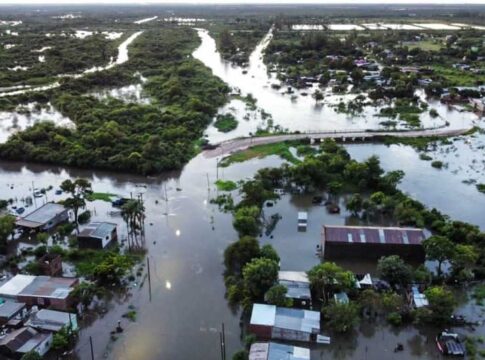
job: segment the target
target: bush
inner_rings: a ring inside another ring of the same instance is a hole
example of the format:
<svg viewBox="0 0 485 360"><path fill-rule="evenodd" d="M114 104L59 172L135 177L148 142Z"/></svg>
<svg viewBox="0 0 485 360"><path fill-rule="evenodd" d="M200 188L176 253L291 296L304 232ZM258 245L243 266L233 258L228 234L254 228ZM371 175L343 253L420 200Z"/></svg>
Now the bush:
<svg viewBox="0 0 485 360"><path fill-rule="evenodd" d="M402 324L402 317L400 313L396 312L392 312L387 316L387 320L390 324L394 326L398 326Z"/></svg>
<svg viewBox="0 0 485 360"><path fill-rule="evenodd" d="M78 220L79 224L87 224L89 221L91 217L91 213L90 210L87 210L78 215Z"/></svg>
<svg viewBox="0 0 485 360"><path fill-rule="evenodd" d="M436 160L431 163L432 168L433 167L439 169L441 169L443 166L444 165L442 161Z"/></svg>

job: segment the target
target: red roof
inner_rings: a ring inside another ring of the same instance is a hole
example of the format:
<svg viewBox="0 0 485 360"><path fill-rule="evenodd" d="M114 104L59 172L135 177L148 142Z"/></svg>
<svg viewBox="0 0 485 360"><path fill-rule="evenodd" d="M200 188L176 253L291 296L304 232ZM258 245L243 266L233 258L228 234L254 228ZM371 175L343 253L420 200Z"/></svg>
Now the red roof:
<svg viewBox="0 0 485 360"><path fill-rule="evenodd" d="M370 227L348 226L336 226L324 225L322 233L322 242L353 243L391 244L408 245L420 245L426 237L422 229L410 228L388 227Z"/></svg>

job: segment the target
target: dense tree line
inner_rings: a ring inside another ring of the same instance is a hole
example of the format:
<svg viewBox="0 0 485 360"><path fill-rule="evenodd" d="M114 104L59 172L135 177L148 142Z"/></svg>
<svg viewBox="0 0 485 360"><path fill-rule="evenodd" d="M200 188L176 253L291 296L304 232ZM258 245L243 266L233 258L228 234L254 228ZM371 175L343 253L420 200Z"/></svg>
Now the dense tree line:
<svg viewBox="0 0 485 360"><path fill-rule="evenodd" d="M42 122L14 135L4 144L0 145L0 157L7 159L43 162L90 168L95 168L151 174L170 169L178 169L196 153L195 143L218 109L226 100L227 86L199 62L188 56L198 44L197 34L192 29L167 29L146 31L135 43L130 53L131 59L123 66L98 78L98 74L82 79L68 81L46 98L64 115L70 118L76 125L75 129L59 127L47 122ZM152 99L152 105L129 104L113 99L103 101L81 94L95 83L113 83L120 72L125 75L120 82L127 79L137 71L149 78L144 90Z"/></svg>

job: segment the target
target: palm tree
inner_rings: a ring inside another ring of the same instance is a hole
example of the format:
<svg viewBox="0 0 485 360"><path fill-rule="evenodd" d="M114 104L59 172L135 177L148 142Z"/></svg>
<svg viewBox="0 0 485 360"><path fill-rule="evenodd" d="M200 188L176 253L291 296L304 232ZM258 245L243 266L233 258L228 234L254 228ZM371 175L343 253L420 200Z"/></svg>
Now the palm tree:
<svg viewBox="0 0 485 360"><path fill-rule="evenodd" d="M144 241L144 235L145 227L144 229L145 209L142 201L140 197L140 199L130 199L122 206L122 210L121 214L123 218L127 225L128 235L128 241L129 249L139 249L143 247Z"/></svg>

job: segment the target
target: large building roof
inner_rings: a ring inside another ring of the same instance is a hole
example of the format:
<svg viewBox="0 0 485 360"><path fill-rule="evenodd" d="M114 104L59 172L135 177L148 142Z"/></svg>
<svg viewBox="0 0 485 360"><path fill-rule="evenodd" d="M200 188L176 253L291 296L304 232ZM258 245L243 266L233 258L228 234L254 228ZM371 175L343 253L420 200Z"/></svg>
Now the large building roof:
<svg viewBox="0 0 485 360"><path fill-rule="evenodd" d="M422 229L410 228L388 227L372 227L350 226L342 226L324 225L322 233L322 242L345 243L359 243L405 245L420 245L426 237Z"/></svg>
<svg viewBox="0 0 485 360"><path fill-rule="evenodd" d="M88 225L80 232L79 237L88 237L100 239L104 239L111 234L114 229L116 229L117 225L113 223L103 222L93 222Z"/></svg>
<svg viewBox="0 0 485 360"><path fill-rule="evenodd" d="M77 281L77 278L66 278L43 276L17 275L0 287L0 296L7 296L11 297L22 296L26 296L50 298L64 299L68 297L70 292Z"/></svg>
<svg viewBox="0 0 485 360"><path fill-rule="evenodd" d="M46 224L58 215L66 210L63 205L58 204L50 202L38 208L32 212L16 222L17 225L31 228L35 228L40 227Z"/></svg>
<svg viewBox="0 0 485 360"><path fill-rule="evenodd" d="M40 343L50 336L49 334L41 333L37 332L34 328L24 327L13 331L9 333L4 337L0 340L0 344L9 348L12 352L25 353L35 349Z"/></svg>
<svg viewBox="0 0 485 360"><path fill-rule="evenodd" d="M310 360L310 350L306 348L299 347L288 345L271 342L269 343L255 343L251 345L249 356L249 360Z"/></svg>
<svg viewBox="0 0 485 360"><path fill-rule="evenodd" d="M250 323L253 325L271 326L283 329L299 331L310 333L319 332L320 328L320 312L296 309L277 307L273 305L259 304L254 304Z"/></svg>

